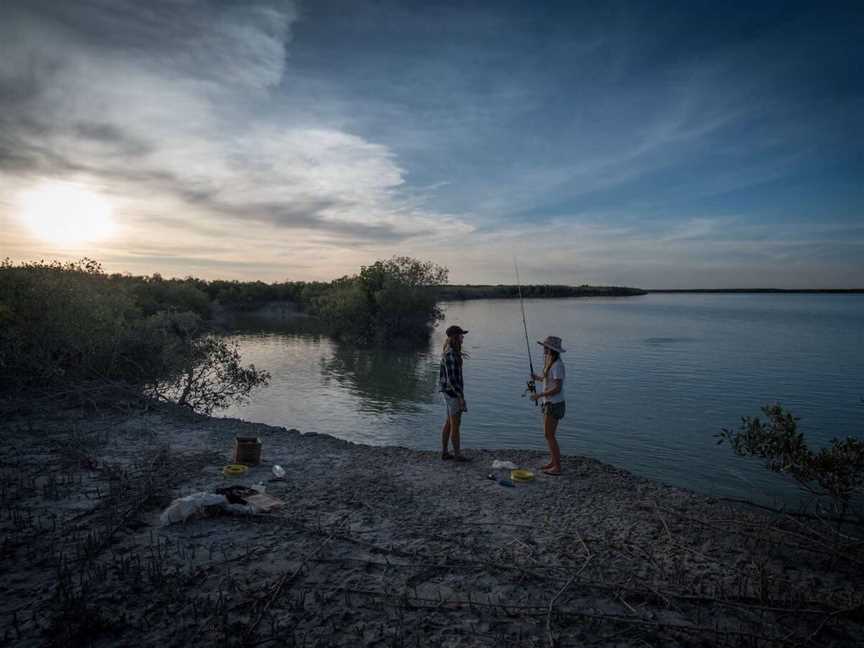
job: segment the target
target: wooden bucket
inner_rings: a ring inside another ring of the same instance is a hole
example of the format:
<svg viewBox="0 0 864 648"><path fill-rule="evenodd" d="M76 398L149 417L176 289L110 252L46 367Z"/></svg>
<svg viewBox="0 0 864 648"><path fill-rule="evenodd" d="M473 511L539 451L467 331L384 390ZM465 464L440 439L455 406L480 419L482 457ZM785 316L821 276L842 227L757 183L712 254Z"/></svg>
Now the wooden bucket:
<svg viewBox="0 0 864 648"><path fill-rule="evenodd" d="M261 463L262 443L259 437L244 437L236 436L235 441L233 463L251 466Z"/></svg>

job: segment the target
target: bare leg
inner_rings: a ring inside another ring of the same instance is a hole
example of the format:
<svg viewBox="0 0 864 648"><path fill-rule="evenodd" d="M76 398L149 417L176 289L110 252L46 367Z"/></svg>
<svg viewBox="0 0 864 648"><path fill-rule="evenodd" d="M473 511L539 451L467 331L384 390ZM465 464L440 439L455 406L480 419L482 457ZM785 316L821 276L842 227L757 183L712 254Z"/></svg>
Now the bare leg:
<svg viewBox="0 0 864 648"><path fill-rule="evenodd" d="M558 420L551 416L547 415L544 418L544 434L551 454L550 463L543 468L551 473L561 473L561 464L560 449L555 435L557 430Z"/></svg>
<svg viewBox="0 0 864 648"><path fill-rule="evenodd" d="M449 455L448 448L449 443L451 434L451 428L450 417L447 417L444 424L442 428L442 459L450 458L451 455Z"/></svg>
<svg viewBox="0 0 864 648"><path fill-rule="evenodd" d="M460 436L461 418L461 414L457 414L457 415L449 417L450 431L451 439L454 452L454 456L458 457L461 456L461 441Z"/></svg>

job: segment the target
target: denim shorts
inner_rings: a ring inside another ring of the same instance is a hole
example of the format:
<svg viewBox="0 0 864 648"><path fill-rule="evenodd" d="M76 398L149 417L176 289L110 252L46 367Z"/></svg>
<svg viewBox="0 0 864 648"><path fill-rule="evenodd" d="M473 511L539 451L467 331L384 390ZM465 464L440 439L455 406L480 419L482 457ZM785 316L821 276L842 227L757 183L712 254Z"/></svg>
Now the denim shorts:
<svg viewBox="0 0 864 648"><path fill-rule="evenodd" d="M564 418L566 407L566 403L562 401L555 403L544 403L542 406L542 410L545 415L550 416L556 420L560 420Z"/></svg>
<svg viewBox="0 0 864 648"><path fill-rule="evenodd" d="M460 401L458 397L454 397L442 392L442 396L444 401L446 413L448 417L460 415L462 412Z"/></svg>

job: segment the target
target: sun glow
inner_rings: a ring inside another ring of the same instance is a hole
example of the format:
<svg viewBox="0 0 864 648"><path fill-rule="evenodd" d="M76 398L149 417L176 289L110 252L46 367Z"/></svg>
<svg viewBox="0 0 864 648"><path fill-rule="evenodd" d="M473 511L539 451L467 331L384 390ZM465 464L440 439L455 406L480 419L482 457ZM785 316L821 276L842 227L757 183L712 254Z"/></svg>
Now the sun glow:
<svg viewBox="0 0 864 648"><path fill-rule="evenodd" d="M110 202L98 194L77 184L56 182L39 187L23 193L20 198L20 218L38 238L57 244L73 244L98 241L108 238L115 229Z"/></svg>

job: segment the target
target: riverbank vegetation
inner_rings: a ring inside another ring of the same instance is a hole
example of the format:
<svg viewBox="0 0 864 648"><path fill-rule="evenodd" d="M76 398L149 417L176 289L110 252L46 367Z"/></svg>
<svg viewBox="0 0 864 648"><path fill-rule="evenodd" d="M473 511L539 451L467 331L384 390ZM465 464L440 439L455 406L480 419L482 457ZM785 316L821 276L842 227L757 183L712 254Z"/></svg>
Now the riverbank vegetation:
<svg viewBox="0 0 864 648"><path fill-rule="evenodd" d="M363 344L389 342L400 339L415 341L427 339L433 327L443 316L438 306L438 297L430 288L447 282L448 270L428 261L422 261L408 257L395 257L363 267L358 275L338 279L326 290L313 299L310 310L328 324L331 335Z"/></svg>
<svg viewBox="0 0 864 648"><path fill-rule="evenodd" d="M325 333L354 342L388 341L400 338L422 340L441 317L436 303L444 301L497 298L518 298L520 287L513 285L448 285L448 270L431 262L405 257L394 257L361 267L359 273L327 282L286 281L281 282L206 280L193 277L165 278L158 274L143 276L104 273L97 262L87 259L73 263L27 263L16 265L7 260L0 267L5 286L16 295L34 282L45 282L46 307L75 299L74 312L85 305L86 300L76 299L86 282L95 302L127 319L131 308L145 318L162 313L190 313L196 315L200 322L211 322L221 316L252 314L274 304L291 306L287 311L318 317ZM627 287L543 285L525 285L520 290L525 298L550 298L643 295L645 291ZM7 298L0 298L0 314L13 307ZM73 287L67 293L61 286ZM19 303L17 312L23 312Z"/></svg>
<svg viewBox="0 0 864 648"><path fill-rule="evenodd" d="M207 298L190 283L171 283L105 274L97 262L86 259L76 263L0 263L0 398L5 409L67 403L94 406L123 403L153 396L202 413L208 413L228 400L241 401L270 378L266 371L241 365L238 350L206 325Z"/></svg>
<svg viewBox="0 0 864 648"><path fill-rule="evenodd" d="M394 256L362 267L358 273L328 282L245 282L189 278L168 280L159 275L137 276L105 273L99 263L89 259L68 263L50 262L0 263L0 398L65 399L92 404L143 395L176 403L202 413L248 397L252 390L268 381L267 372L242 365L238 351L217 334L219 327L231 329L230 313L249 314L275 304L291 306L286 312L305 315L324 333L355 346L398 342L425 343L442 314L438 304L445 300L518 297L518 286L448 286L448 270L429 261ZM634 288L522 286L524 297L556 297L642 294Z"/></svg>
<svg viewBox="0 0 864 648"><path fill-rule="evenodd" d="M859 524L864 525L864 509L860 508L864 494L864 439L849 437L845 439L833 439L830 446L814 450L810 448L798 426L798 418L778 404L763 406L764 422L759 416L744 416L738 430L724 429L717 435L719 444L727 443L738 457L754 457L762 460L769 471L790 477L804 491L818 500L830 502L830 512L841 520L851 513Z"/></svg>

